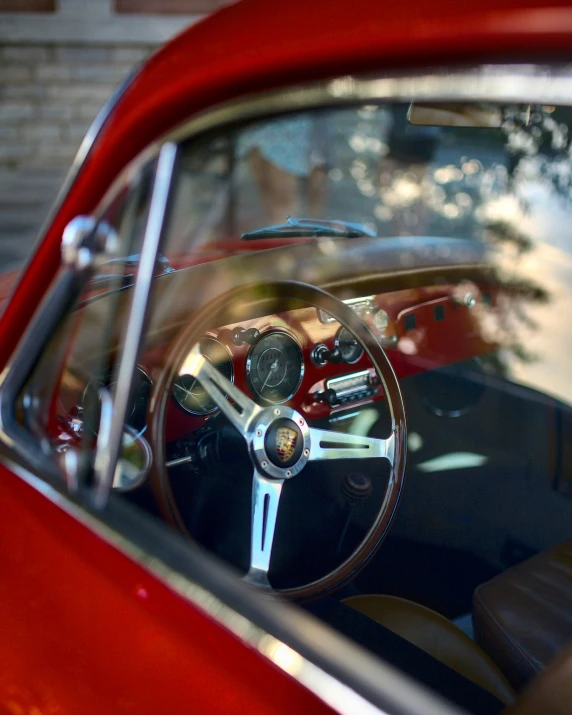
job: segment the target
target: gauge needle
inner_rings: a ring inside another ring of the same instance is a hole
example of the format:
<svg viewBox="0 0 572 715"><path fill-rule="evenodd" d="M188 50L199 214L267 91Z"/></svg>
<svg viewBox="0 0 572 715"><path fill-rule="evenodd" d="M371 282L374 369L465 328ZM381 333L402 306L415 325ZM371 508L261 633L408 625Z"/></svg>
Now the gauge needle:
<svg viewBox="0 0 572 715"><path fill-rule="evenodd" d="M191 390L186 388L182 385L177 383L175 383L175 387L182 391L188 396L193 396L193 394Z"/></svg>
<svg viewBox="0 0 572 715"><path fill-rule="evenodd" d="M261 389L261 393L264 390L268 382L268 381L278 366L278 357L271 365L270 367L266 378Z"/></svg>

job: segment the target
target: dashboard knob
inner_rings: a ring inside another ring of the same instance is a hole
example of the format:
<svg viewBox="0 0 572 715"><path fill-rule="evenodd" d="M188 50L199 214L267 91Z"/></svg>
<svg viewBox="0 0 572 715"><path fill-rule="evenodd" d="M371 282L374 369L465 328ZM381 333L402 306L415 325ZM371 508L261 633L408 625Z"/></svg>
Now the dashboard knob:
<svg viewBox="0 0 572 715"><path fill-rule="evenodd" d="M321 392L314 393L314 402L323 402L328 404L333 407L339 404L339 399L335 390L329 388Z"/></svg>
<svg viewBox="0 0 572 715"><path fill-rule="evenodd" d="M339 347L334 347L331 351L327 351L321 355L322 357L329 362L336 364L343 362L343 356L341 351Z"/></svg>
<svg viewBox="0 0 572 715"><path fill-rule="evenodd" d="M313 349L311 356L312 361L318 366L322 367L328 362L334 364L338 364L344 361L342 353L339 347L335 347L331 350L328 350L327 346L323 344L319 344Z"/></svg>
<svg viewBox="0 0 572 715"><path fill-rule="evenodd" d="M256 328L244 329L240 327L236 327L233 332L233 341L235 345L240 346L247 344L253 346L259 341L260 337L260 332Z"/></svg>

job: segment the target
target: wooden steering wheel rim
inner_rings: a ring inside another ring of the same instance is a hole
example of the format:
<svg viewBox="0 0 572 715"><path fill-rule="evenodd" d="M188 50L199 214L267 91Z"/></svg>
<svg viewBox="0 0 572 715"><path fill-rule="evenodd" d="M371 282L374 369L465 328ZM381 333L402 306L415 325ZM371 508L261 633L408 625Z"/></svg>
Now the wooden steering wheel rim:
<svg viewBox="0 0 572 715"><path fill-rule="evenodd" d="M227 318L227 322L236 322L236 306L252 306L261 303L278 303L283 312L288 301L296 301L295 309L301 303L321 309L333 317L356 336L370 359L384 389L391 417L394 436L394 455L384 499L373 523L360 544L346 560L332 571L309 584L287 589L273 589L273 593L284 599L301 601L310 600L335 590L356 576L370 560L385 538L396 512L403 489L406 459L406 417L401 391L390 361L370 330L351 308L329 293L308 284L292 281L283 281L260 285L242 286L223 294L199 310L188 325L181 330L166 354L161 372L152 389L148 413L149 437L154 458L151 470L151 485L163 516L189 539L195 541L186 527L172 490L166 466L164 426L167 403L180 367L192 346L197 343L218 313L223 314L229 306L233 306L233 318Z"/></svg>

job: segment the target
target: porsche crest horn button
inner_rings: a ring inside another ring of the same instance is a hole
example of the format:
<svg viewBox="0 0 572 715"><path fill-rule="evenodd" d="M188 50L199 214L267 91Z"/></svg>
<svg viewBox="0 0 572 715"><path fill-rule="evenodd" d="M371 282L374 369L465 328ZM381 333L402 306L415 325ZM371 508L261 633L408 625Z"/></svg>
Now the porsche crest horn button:
<svg viewBox="0 0 572 715"><path fill-rule="evenodd" d="M298 438L298 434L296 430L286 426L282 426L276 430L275 439L275 446L276 454L281 463L288 462L294 454Z"/></svg>
<svg viewBox="0 0 572 715"><path fill-rule="evenodd" d="M283 418L275 421L269 428L265 437L265 450L271 462L276 466L282 468L287 468L295 464L302 454L304 439L302 433L299 428L293 420L287 418Z"/></svg>

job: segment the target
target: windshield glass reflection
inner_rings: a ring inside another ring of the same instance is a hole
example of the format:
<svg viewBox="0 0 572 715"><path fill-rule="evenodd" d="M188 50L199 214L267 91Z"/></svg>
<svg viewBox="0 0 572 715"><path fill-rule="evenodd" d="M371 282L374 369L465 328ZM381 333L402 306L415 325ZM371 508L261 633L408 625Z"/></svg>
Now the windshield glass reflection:
<svg viewBox="0 0 572 715"><path fill-rule="evenodd" d="M308 241L312 237L320 242L322 252L331 260L337 254L336 240L370 234L382 239L411 236L465 239L483 246L501 290L493 310L482 311L482 329L500 349L485 360L491 370L572 403L572 380L566 364L572 333L561 317L569 312L572 244L570 214L571 158L569 128L572 112L568 107L538 106L493 106L500 124L493 127L425 126L408 122L409 104L392 104L300 113L247 125L182 153L166 250L171 265L176 268L233 254ZM399 345L404 353L415 353L416 347L410 336ZM347 225L360 227L360 232L351 235ZM439 246L445 260L451 248Z"/></svg>

